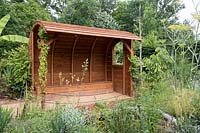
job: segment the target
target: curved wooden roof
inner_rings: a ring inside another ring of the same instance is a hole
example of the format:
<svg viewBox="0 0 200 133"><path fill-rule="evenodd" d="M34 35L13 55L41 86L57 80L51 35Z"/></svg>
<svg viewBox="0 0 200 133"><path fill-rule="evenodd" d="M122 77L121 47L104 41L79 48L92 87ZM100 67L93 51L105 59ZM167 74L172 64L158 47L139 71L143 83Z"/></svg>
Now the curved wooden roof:
<svg viewBox="0 0 200 133"><path fill-rule="evenodd" d="M141 41L141 38L129 32L124 31L114 30L99 28L83 26L68 24L58 23L54 22L42 21L36 21L33 27L34 30L34 27L40 25L44 27L47 33L48 32L56 32L67 33L76 34L85 35L94 36L105 37L114 38L125 39L129 39L139 41Z"/></svg>

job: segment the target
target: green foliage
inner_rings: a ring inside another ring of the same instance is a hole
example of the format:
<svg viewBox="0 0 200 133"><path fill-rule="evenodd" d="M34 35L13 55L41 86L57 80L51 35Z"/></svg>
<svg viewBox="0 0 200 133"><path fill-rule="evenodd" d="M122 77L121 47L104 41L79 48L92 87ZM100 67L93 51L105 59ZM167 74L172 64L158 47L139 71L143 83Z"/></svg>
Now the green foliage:
<svg viewBox="0 0 200 133"><path fill-rule="evenodd" d="M3 17L0 21L0 36L2 32L10 18L10 15L7 15Z"/></svg>
<svg viewBox="0 0 200 133"><path fill-rule="evenodd" d="M5 129L11 120L12 116L11 113L12 112L6 109L3 109L0 105L0 133L3 133Z"/></svg>
<svg viewBox="0 0 200 133"><path fill-rule="evenodd" d="M107 130L108 132L119 133L124 132L128 133L137 132L156 132L158 128L158 120L161 118L159 113L157 110L153 110L153 108L148 109L147 107L143 108L143 105L139 105L134 103L120 103L115 107L109 115L107 120L106 121L105 125L107 126Z"/></svg>
<svg viewBox="0 0 200 133"><path fill-rule="evenodd" d="M96 104L95 102L95 107L93 111L92 112L88 112L90 113L87 119L87 124L96 128L97 131L101 132L105 132L107 131L106 126L106 121L108 120L108 116L111 114L111 110L107 108L109 107L106 105L109 105L105 102L97 102Z"/></svg>
<svg viewBox="0 0 200 133"><path fill-rule="evenodd" d="M26 99L25 101L25 105L24 105L22 113L20 115L16 116L16 118L11 121L6 129L6 132L11 132L22 133L31 132L35 133L44 132L49 132L52 130L50 126L50 122L52 118L52 111L42 111L40 106L39 101L34 101L33 103L30 99L30 102L29 99Z"/></svg>
<svg viewBox="0 0 200 133"><path fill-rule="evenodd" d="M128 68L131 70L129 70L132 77L134 83L133 84L135 89L137 89L138 89L139 85L139 81L140 81L139 77L140 75L139 71L140 61L139 57L135 56L132 58L128 60L130 61L132 65L131 64L131 68ZM135 93L137 93L136 90L135 91Z"/></svg>
<svg viewBox="0 0 200 133"><path fill-rule="evenodd" d="M116 44L114 48L114 62L113 63L117 65L122 65L123 63L123 46L122 42L120 42Z"/></svg>
<svg viewBox="0 0 200 133"><path fill-rule="evenodd" d="M156 82L160 80L166 76L168 74L167 71L171 66L171 65L173 62L173 61L170 56L166 49L158 47L157 49L156 47L156 51L157 53L150 56L150 58L145 58L144 60L144 64L146 71L147 74L146 77L148 81L156 81Z"/></svg>
<svg viewBox="0 0 200 133"><path fill-rule="evenodd" d="M49 40L46 39L48 39L46 34L43 28L40 28L39 33L38 31L38 35L40 38L38 41L38 48L40 49L39 62L40 64L38 69L39 77L40 86L41 92L42 94L46 93L45 91L47 80L48 67L47 60L48 54L50 47L50 46L45 43Z"/></svg>
<svg viewBox="0 0 200 133"><path fill-rule="evenodd" d="M1 71L2 75L1 75L4 82L4 86L10 94L11 97L16 97L23 96L25 88L27 87L30 82L30 62L29 55L27 50L27 46L23 45L21 45L21 46L17 48L10 51L4 53L7 58L1 60L2 65L1 66Z"/></svg>
<svg viewBox="0 0 200 133"><path fill-rule="evenodd" d="M99 6L100 6L99 2L95 0L72 0L68 2L63 10L62 14L61 14L59 19L57 20L60 22L72 24L75 24L87 26L91 26L93 25L96 12L98 12L100 10Z"/></svg>
<svg viewBox="0 0 200 133"><path fill-rule="evenodd" d="M102 12L104 12L104 11L108 13L109 15L111 13L116 9L118 0L101 0L99 1L100 3L100 7Z"/></svg>
<svg viewBox="0 0 200 133"><path fill-rule="evenodd" d="M96 27L110 29L119 29L120 27L116 21L115 19L114 21L114 19L111 15L106 12L97 12L95 18L95 20L93 26Z"/></svg>
<svg viewBox="0 0 200 133"><path fill-rule="evenodd" d="M56 112L55 113L52 120L51 119L51 123L52 131L50 132L55 133L56 131L56 133L60 132L59 133L71 132L75 132L79 131L81 127L83 128L85 126L86 122L86 114L85 116L84 112L78 110L77 108L73 107L67 107L62 110L59 110Z"/></svg>
<svg viewBox="0 0 200 133"><path fill-rule="evenodd" d="M14 35L3 35L5 36L0 36L0 37L0 41L4 40L8 41L17 42L24 43L28 43L28 38L22 36ZM3 17L0 21L0 35L1 35L2 32L8 22L10 18L10 15L7 15Z"/></svg>
<svg viewBox="0 0 200 133"><path fill-rule="evenodd" d="M106 1L85 0L84 1L80 0L73 0L71 1L66 2L66 6L63 9L63 11L58 19L59 22L74 24L89 26L104 28L111 29L119 29L119 26L116 21L107 11L110 10L109 13L112 9L112 7L104 7L110 5L104 5L104 4ZM112 3L111 0L110 2Z"/></svg>
<svg viewBox="0 0 200 133"><path fill-rule="evenodd" d="M45 39L43 40L48 41L48 37L44 28L45 27L39 27L38 37L39 35L40 39Z"/></svg>
<svg viewBox="0 0 200 133"><path fill-rule="evenodd" d="M41 54L40 52L39 60L40 64L38 69L39 75L39 79L41 87L42 94L43 93L45 93L45 90L47 79L46 77L48 72L48 66L47 61L48 51L50 48L47 44L43 43L40 43L38 46L39 49L41 49Z"/></svg>
<svg viewBox="0 0 200 133"><path fill-rule="evenodd" d="M34 115L34 117L29 119L25 119L23 120L17 119L13 121L9 124L7 130L6 128L6 132L24 133L30 132L35 133L46 133L51 131L50 123L51 117L51 113L47 112L38 111L37 115ZM30 111L29 113L31 113Z"/></svg>
<svg viewBox="0 0 200 133"><path fill-rule="evenodd" d="M178 119L178 125L176 129L174 129L178 132L185 133L196 133L196 132L198 133L200 131L199 126L199 118L195 118L194 116L189 116L185 115L185 116Z"/></svg>
<svg viewBox="0 0 200 133"><path fill-rule="evenodd" d="M35 22L37 20L50 20L50 14L36 2L32 0L30 0L26 2L23 2L9 3L10 11L6 13L9 13L11 17L10 21L8 22L7 27L3 33L4 34L16 34L25 36L29 36L29 33L32 27L34 21Z"/></svg>
<svg viewBox="0 0 200 133"><path fill-rule="evenodd" d="M153 31L157 32L159 37L163 37L164 35L164 29L163 31L161 20L165 19L169 22L167 23L176 22L176 13L183 8L183 5L173 0L159 0L155 1L155 0L150 1L140 0L131 0L129 1L119 1L115 10L113 11L112 16L114 17L121 27L124 30L132 32L136 34L139 34L139 23L142 23L142 36L145 36ZM138 21L141 20L141 22Z"/></svg>
<svg viewBox="0 0 200 133"><path fill-rule="evenodd" d="M81 81L82 83L84 79L88 70L89 62L88 61L88 57L83 63L81 66L82 68L82 72Z"/></svg>
<svg viewBox="0 0 200 133"><path fill-rule="evenodd" d="M3 40L14 42L28 43L28 41L29 39L25 37L16 35L5 35L0 37L0 41Z"/></svg>
<svg viewBox="0 0 200 133"><path fill-rule="evenodd" d="M154 48L161 46L165 43L165 40L163 40L159 39L155 32L152 32L148 34L143 38L142 44L143 42L143 46L148 46Z"/></svg>

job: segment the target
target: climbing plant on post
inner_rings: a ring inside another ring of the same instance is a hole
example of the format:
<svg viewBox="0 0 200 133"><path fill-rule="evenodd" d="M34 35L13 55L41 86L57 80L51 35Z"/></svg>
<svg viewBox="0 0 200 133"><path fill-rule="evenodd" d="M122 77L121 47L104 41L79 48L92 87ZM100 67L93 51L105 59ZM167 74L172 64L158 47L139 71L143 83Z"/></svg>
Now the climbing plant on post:
<svg viewBox="0 0 200 133"><path fill-rule="evenodd" d="M39 66L38 70L39 76L39 91L41 95L41 104L43 110L44 108L45 98L46 92L47 76L48 70L48 66L47 61L48 51L50 48L49 44L48 46L47 44L48 38L44 29L42 28L44 27L40 27L39 30L38 34L39 38L37 42L38 42L38 48L40 49L39 60Z"/></svg>

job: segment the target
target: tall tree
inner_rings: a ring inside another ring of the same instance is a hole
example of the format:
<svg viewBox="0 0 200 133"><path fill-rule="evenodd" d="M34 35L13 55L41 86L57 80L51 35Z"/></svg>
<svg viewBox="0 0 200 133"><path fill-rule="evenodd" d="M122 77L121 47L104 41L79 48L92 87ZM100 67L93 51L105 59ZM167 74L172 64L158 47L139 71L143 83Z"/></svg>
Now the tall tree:
<svg viewBox="0 0 200 133"><path fill-rule="evenodd" d="M109 14L111 14L114 10L115 8L116 10L117 4L117 0L99 0L100 4L101 11L104 12L104 11L108 13Z"/></svg>
<svg viewBox="0 0 200 133"><path fill-rule="evenodd" d="M28 37L32 27L34 21L39 20L50 20L51 18L49 13L42 7L36 2L32 0L27 1L29 2L24 2L10 3L10 8L9 6L10 11L5 11L5 13L9 13L11 17L10 21L8 22L7 27L3 32L3 34L16 34L26 36Z"/></svg>
<svg viewBox="0 0 200 133"><path fill-rule="evenodd" d="M165 19L169 21L169 23L174 22L177 20L175 13L184 8L184 6L178 2L177 2L173 0L131 0L129 1L124 1L118 2L118 4L117 9L113 11L113 16L118 22L121 26L123 30L127 30L128 31L133 32L139 35L138 22L139 11L139 7L141 8L141 12L142 30L142 36L144 36L152 32L153 31L158 31L160 32L162 26L161 19Z"/></svg>
<svg viewBox="0 0 200 133"><path fill-rule="evenodd" d="M96 13L94 22L93 26L96 27L110 29L119 29L120 27L114 18L105 11L103 12L98 12Z"/></svg>
<svg viewBox="0 0 200 133"><path fill-rule="evenodd" d="M37 0L38 3L44 8L49 11L52 15L52 16L56 18L56 17L60 16L63 11L64 8L69 0Z"/></svg>
<svg viewBox="0 0 200 133"><path fill-rule="evenodd" d="M74 24L89 26L92 26L94 22L95 15L99 10L100 12L100 5L98 1L94 0L70 0L72 1L68 1L59 19L57 20L60 22Z"/></svg>

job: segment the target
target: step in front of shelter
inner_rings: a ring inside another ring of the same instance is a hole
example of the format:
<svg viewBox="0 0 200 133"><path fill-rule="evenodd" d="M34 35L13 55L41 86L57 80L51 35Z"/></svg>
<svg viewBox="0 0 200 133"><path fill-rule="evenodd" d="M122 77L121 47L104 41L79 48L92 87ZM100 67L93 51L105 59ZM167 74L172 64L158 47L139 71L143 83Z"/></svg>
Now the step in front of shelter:
<svg viewBox="0 0 200 133"><path fill-rule="evenodd" d="M88 83L72 85L58 86L49 86L46 88L47 94L52 94L65 93L69 95L75 94L76 95L80 94L81 95L91 95L96 94L100 93L98 94L108 93L113 91L113 86L112 82L96 82L92 83Z"/></svg>
<svg viewBox="0 0 200 133"><path fill-rule="evenodd" d="M88 95L64 95L64 93L54 94L50 94L46 95L45 108L46 109L51 109L56 108L57 105L67 105L72 106L70 105L83 107L86 106L91 106L91 107L95 105L95 103L101 102L110 103L118 103L122 100L127 100L131 98L131 97L124 95L121 94L113 91L113 92L106 93L102 94Z"/></svg>

